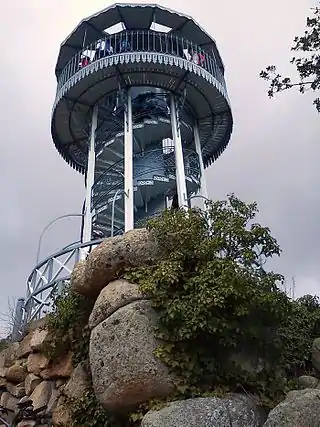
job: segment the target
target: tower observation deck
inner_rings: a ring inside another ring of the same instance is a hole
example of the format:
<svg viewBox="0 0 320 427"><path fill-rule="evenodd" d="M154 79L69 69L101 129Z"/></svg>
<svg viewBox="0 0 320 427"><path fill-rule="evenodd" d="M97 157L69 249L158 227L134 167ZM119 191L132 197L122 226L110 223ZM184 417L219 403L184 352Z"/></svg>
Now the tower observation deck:
<svg viewBox="0 0 320 427"><path fill-rule="evenodd" d="M207 197L204 170L219 157L229 142L233 122L224 75L224 66L214 40L190 17L154 4L116 4L81 21L61 45L55 71L57 82L57 91L53 107L51 127L54 144L65 161L85 177L86 192L82 216L82 230L81 241L70 245L37 264L28 278L26 297L18 300L12 337L20 337L26 324L43 316L50 308L53 289L58 289L69 277L75 263L103 238L123 233L144 224L145 220L172 205L186 208L194 195Z"/></svg>
<svg viewBox="0 0 320 427"><path fill-rule="evenodd" d="M229 141L232 129L232 116L224 76L224 67L214 40L190 17L154 4L114 4L106 9L81 21L61 45L55 71L57 80L57 91L52 114L52 135L55 146L66 162L85 176L86 192L82 238L84 242L97 237L106 237L128 231L171 204L173 199L181 207L187 206L190 196L200 194L206 197L204 170L222 153Z"/></svg>

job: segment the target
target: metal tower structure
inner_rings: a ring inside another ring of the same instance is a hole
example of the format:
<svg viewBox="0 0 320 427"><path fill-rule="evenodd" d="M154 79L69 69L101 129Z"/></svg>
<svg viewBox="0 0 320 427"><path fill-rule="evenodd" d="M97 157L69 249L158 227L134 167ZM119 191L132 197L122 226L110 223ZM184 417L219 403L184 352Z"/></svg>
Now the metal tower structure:
<svg viewBox="0 0 320 427"><path fill-rule="evenodd" d="M115 4L83 20L61 44L56 66L57 90L53 107L51 127L54 144L65 161L85 176L86 193L83 209L82 242L75 246L70 246L37 265L28 280L28 288L24 308L16 309L25 322L41 316L50 296L49 291L70 274L72 266L64 268L75 253L75 262L95 240L125 232L143 224L146 219L172 204L185 208L195 194L207 198L204 170L218 158L229 142L233 121L224 75L224 67L214 39L190 17L155 4ZM54 274L52 266L56 263L60 269ZM64 254L69 254L63 262L59 258Z"/></svg>
<svg viewBox="0 0 320 427"><path fill-rule="evenodd" d="M52 137L58 151L70 165L85 175L86 195L84 206L83 241L90 241L95 236L106 237L132 229L146 218L167 207L176 195L179 206L188 206L188 197L198 192L206 196L204 169L220 155L228 143L232 127L232 118L224 76L224 67L214 40L190 17L156 5L126 4L114 4L106 9L83 20L61 45L55 72L58 85L52 116Z"/></svg>

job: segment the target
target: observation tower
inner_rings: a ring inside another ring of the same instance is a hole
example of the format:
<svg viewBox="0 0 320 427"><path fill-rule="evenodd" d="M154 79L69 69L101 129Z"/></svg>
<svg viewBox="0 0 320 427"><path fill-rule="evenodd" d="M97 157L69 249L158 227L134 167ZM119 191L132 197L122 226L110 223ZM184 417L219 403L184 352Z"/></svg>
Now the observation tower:
<svg viewBox="0 0 320 427"><path fill-rule="evenodd" d="M67 163L85 176L86 191L82 237L83 243L98 237L107 237L127 231L143 223L146 219L174 203L181 207L188 206L189 197L198 193L206 198L206 187L204 171L224 150L230 138L232 127L232 116L224 76L224 67L214 40L190 17L154 4L116 4L83 20L72 32L61 45L55 71L58 84L52 115L52 137L58 151Z"/></svg>
<svg viewBox="0 0 320 427"><path fill-rule="evenodd" d="M187 208L193 195L207 198L204 170L219 157L229 142L233 122L224 75L224 67L214 39L190 17L155 4L115 4L102 11L82 20L61 45L55 71L57 82L57 91L53 107L51 127L54 144L65 161L84 176L86 192L82 215L81 242L67 247L38 263L28 278L26 298L18 301L13 335L17 336L27 322L43 316L52 296L51 292L68 278L75 262L102 238L117 235L143 225L146 219L171 206Z"/></svg>

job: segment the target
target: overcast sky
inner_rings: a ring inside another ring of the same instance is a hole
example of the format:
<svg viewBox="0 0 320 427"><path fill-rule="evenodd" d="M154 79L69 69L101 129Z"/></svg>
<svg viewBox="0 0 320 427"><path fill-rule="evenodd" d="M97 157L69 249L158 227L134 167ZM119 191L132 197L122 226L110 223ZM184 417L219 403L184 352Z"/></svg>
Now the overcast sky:
<svg viewBox="0 0 320 427"><path fill-rule="evenodd" d="M214 0L159 0L160 4L192 15L216 40L226 68L226 78L234 116L234 132L228 148L207 173L210 198L224 198L230 191L246 201L257 201L261 212L259 220L270 227L283 249L283 255L274 265L289 278L296 276L297 294L320 293L320 170L318 166L320 155L319 133L320 119L312 104L312 97L292 92L284 93L271 100L266 96L267 84L258 77L260 70L269 64L277 64L280 70L294 75L294 70L289 64L291 44L294 36L303 33L306 16L314 2L310 0L270 0L266 2L249 0L223 2ZM0 119L1 123L0 188L1 211L0 216L0 312L6 312L9 299L25 295L27 278L35 264L39 235L48 222L60 215L80 212L84 196L83 178L63 161L53 146L50 131L50 115L56 87L54 68L60 44L81 19L113 3L105 0L2 0L0 6L0 37L3 47L0 74ZM78 239L80 219L68 219L56 224L45 234L41 250L41 258Z"/></svg>

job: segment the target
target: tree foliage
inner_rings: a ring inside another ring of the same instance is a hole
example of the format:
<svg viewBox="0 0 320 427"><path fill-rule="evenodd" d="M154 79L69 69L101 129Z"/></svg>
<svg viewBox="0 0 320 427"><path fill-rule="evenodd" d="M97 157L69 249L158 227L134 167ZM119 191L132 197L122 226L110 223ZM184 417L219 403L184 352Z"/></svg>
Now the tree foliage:
<svg viewBox="0 0 320 427"><path fill-rule="evenodd" d="M294 81L289 77L284 77L280 75L274 65L268 66L265 70L260 72L260 77L270 82L268 93L269 97L273 97L275 93L295 87L297 87L301 93L305 93L305 91L310 90L317 92L320 88L320 8L316 7L312 9L313 15L307 18L305 34L301 36L294 37L294 44L290 50L297 52L298 56L294 56L290 61L296 68L298 75L298 80ZM314 100L314 104L320 113L320 100L318 97Z"/></svg>
<svg viewBox="0 0 320 427"><path fill-rule="evenodd" d="M207 207L207 211L191 210L166 211L159 217L149 221L148 227L155 237L162 252L162 259L147 267L126 272L126 278L139 284L142 291L150 297L155 308L160 314L157 336L165 343L157 349L156 355L170 367L179 378L179 389L192 395L197 390L209 393L213 388L226 387L234 391L240 387L261 394L275 401L280 391L284 392L290 378L307 368L312 340L319 331L320 308L318 300L307 297L294 303L280 288L284 277L266 269L266 260L281 253L278 243L271 235L269 229L254 221L258 211L255 203L247 204L232 195L226 201L210 202ZM249 354L256 360L263 360L264 369L258 373L246 371L232 364L232 356L243 353Z"/></svg>

